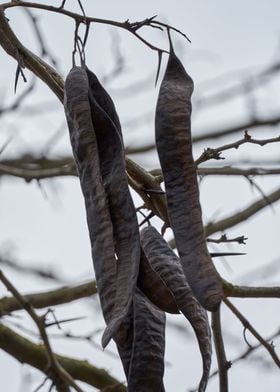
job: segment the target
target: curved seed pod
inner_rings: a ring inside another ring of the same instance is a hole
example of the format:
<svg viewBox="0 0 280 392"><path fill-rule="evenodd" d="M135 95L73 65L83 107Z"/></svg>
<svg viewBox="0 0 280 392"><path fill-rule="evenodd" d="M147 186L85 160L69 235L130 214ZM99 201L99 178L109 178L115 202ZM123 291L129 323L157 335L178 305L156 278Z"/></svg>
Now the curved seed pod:
<svg viewBox="0 0 280 392"><path fill-rule="evenodd" d="M193 328L197 338L199 345L203 363L203 373L199 387L199 392L204 392L206 388L211 364L211 356L212 352L211 343L211 334L206 311L195 298L187 282L179 259L163 238L154 227L149 226L141 230L140 238L143 250L152 267L173 293L178 307L189 321Z"/></svg>
<svg viewBox="0 0 280 392"><path fill-rule="evenodd" d="M97 144L91 117L91 110L88 97L89 88L87 75L84 69L79 67L74 67L67 76L65 84L65 92L64 105L70 133L70 138L74 156L78 171L82 190L84 196L88 226L91 243L92 253L92 257L94 265L98 291L100 298L103 314L111 335L117 332L119 320L113 317L112 311L114 306L115 296L116 264L113 230L106 193L102 181L99 166L100 165Z"/></svg>
<svg viewBox="0 0 280 392"><path fill-rule="evenodd" d="M139 271L138 280L137 284L140 289L150 301L160 309L166 312L175 314L179 312L175 299L174 295L151 265L144 252L141 252L140 266Z"/></svg>
<svg viewBox="0 0 280 392"><path fill-rule="evenodd" d="M163 380L164 368L165 334L165 313L155 308L143 295L140 290L136 290L133 301L134 315L133 343L129 374L128 383L128 392L140 392L144 391L157 392L164 392Z"/></svg>
<svg viewBox="0 0 280 392"><path fill-rule="evenodd" d="M219 277L208 252L205 239L202 221L196 170L192 154L191 129L191 97L193 90L193 82L174 52L170 40L170 54L165 74L160 89L157 103L155 120L156 144L165 182L166 194L171 225L174 232L175 240L180 257L184 272L194 294L203 306L208 310L214 311L222 300L222 288Z"/></svg>
<svg viewBox="0 0 280 392"><path fill-rule="evenodd" d="M133 327L134 323L133 320L134 315L133 306L133 302L129 311L127 315L123 320L121 325L117 332L114 336L114 340L117 346L118 352L121 359L124 370L127 379L128 381L129 375L129 371L131 359L133 342L133 334L134 336Z"/></svg>
<svg viewBox="0 0 280 392"><path fill-rule="evenodd" d="M165 391L162 379L164 370L165 327L165 318L164 313L154 307L143 295L139 289L134 296L132 305L130 311L122 323L114 338L117 344L118 350L128 382L128 392L148 390L152 392L163 392Z"/></svg>
<svg viewBox="0 0 280 392"><path fill-rule="evenodd" d="M138 274L140 258L140 242L138 226L134 205L129 191L125 169L125 161L123 145L120 132L106 112L115 113L115 108L111 106L109 110L110 101L108 99L104 109L100 106L95 98L99 90L94 91L91 84L89 92L89 97L92 121L97 141L101 175L108 201L113 230L117 263L116 289L115 304L113 312L113 319L121 321L125 317L129 310L136 285ZM103 348L107 345L111 337L111 331L107 328L104 333L102 339ZM91 80L95 74L91 72Z"/></svg>
<svg viewBox="0 0 280 392"><path fill-rule="evenodd" d="M116 111L114 103L111 97L110 96L101 84L95 74L92 72L86 67L86 70L89 82L90 89L93 97L101 108L102 108L114 124L116 127L122 138L122 135L121 126L118 115Z"/></svg>

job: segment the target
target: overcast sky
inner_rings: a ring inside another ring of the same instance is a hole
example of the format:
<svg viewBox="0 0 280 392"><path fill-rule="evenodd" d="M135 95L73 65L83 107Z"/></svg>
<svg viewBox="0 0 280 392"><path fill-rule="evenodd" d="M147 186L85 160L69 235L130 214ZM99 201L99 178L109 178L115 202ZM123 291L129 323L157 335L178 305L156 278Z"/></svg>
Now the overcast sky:
<svg viewBox="0 0 280 392"><path fill-rule="evenodd" d="M120 21L128 19L137 21L153 15L183 31L192 40L191 45L179 35L172 33L177 52L195 83L193 126L193 135L237 123L248 116L248 102L241 97L218 107L199 108L198 99L215 87L214 79L221 88L259 71L280 58L279 0L244 1L200 0L179 1L155 0L136 2L124 0L116 1L83 1L86 15ZM23 265L33 265L52 268L69 282L76 283L86 280L92 272L90 248L80 187L76 177L43 181L40 188L35 181L28 184L18 179L2 179L0 195L0 254L8 252ZM102 25L92 25L86 52L88 65L102 79L114 69L116 51L120 51L125 61L122 75L105 84L115 101L121 119L126 145L141 145L153 141L154 123L153 116L158 90L154 85L158 56L127 32ZM20 153L35 153L39 156L45 154L48 141L61 129L57 142L48 153L54 157L71 153L62 106L43 83L38 81L35 92L18 112L1 117L0 147L12 135L12 140L2 157L16 156ZM250 281L250 272L279 258L279 202L274 208L258 214L248 222L231 230L231 236L244 235L249 238L246 246L231 248L236 251L245 251L248 255L239 258L216 261L216 266L225 278L235 282L271 284L279 282L279 272L265 281ZM167 391L183 392L197 384L201 370L199 354L188 325L181 317L170 317L171 322L187 328L187 332L177 332L173 327L168 328L167 339L165 383ZM210 177L201 183L201 199L205 222L225 216L260 197L259 193L251 188L245 179L233 178L221 179ZM64 78L71 67L74 25L73 21L61 15L37 11L47 47L57 60L59 70ZM280 382L279 371L258 366L256 356L249 367L244 361L230 369L229 375L231 391L252 392L275 391ZM1 374L0 390L12 392L32 392L42 379L40 375L18 364L10 357L0 351ZM244 300L236 302L260 332L266 337L279 327L279 302L275 300L262 301ZM121 380L125 379L119 362L107 354L82 343L69 343L58 339L55 351L86 358L100 367L104 367ZM85 305L76 304L56 310L59 317L67 317L71 306L71 314L88 316L87 320L68 326L74 332L88 331L104 325L96 310L97 304L90 302ZM0 49L0 104L14 101L13 89L16 63ZM226 347L229 360L246 349L240 324L224 309ZM22 9L12 9L7 12L12 27L27 47L38 53L38 46L27 16ZM279 112L279 81L273 81L266 90L257 91L256 112L265 115ZM223 155L229 160L279 157L279 144L262 149L258 146L246 146ZM27 292L54 287L54 282L32 279L27 275L19 274L7 269L7 274L21 291ZM163 32L147 28L142 32L146 39L163 48L168 48L167 35ZM266 194L279 186L279 176L256 180ZM133 157L148 168L159 167L155 152L142 156ZM197 157L204 148L219 145L226 140L200 143L194 152ZM254 135L264 138L277 135L275 129L266 128ZM144 84L140 92L124 89L135 82ZM31 371L33 377L31 387L27 383L22 387L22 379ZM208 392L218 391L217 379L209 381ZM78 2L67 0L66 7L79 12ZM230 137L225 141L232 142L242 137L242 133ZM26 87L20 79L17 95ZM271 362L263 349L257 353ZM25 326L32 326L31 321L26 317ZM0 295L7 293L0 285ZM32 114L32 107L41 111ZM30 84L32 76L26 72ZM108 350L115 350L112 343ZM249 342L254 343L249 333ZM136 206L141 203L135 198ZM43 1L47 4L59 3Z"/></svg>

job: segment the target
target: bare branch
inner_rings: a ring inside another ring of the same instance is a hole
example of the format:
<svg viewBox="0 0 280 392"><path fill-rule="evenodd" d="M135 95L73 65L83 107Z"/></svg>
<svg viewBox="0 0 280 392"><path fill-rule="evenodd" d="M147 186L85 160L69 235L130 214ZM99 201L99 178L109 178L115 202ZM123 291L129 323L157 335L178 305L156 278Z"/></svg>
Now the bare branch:
<svg viewBox="0 0 280 392"><path fill-rule="evenodd" d="M37 326L45 346L48 359L47 373L53 381L57 388L58 392L70 392L69 386L71 386L78 392L82 392L82 389L78 386L74 380L60 364L57 360L52 350L51 346L45 327L45 317L39 317L34 310L31 304L23 297L6 277L0 269L0 279L6 287L13 295L22 307L22 308L26 310Z"/></svg>
<svg viewBox="0 0 280 392"><path fill-rule="evenodd" d="M69 286L62 287L51 291L29 294L24 295L23 298L30 304L35 308L44 308L52 306L64 304L73 301L83 298L91 296L97 293L96 285L97 284L93 281L71 287ZM0 300L0 314L3 315L23 308L22 304L17 301L15 297L5 297Z"/></svg>
<svg viewBox="0 0 280 392"><path fill-rule="evenodd" d="M5 107L5 106L0 107L0 115L2 115L8 113L9 113L18 109L26 97L34 90L35 84L35 79L32 79L31 83L29 85L23 92L18 95L14 101L9 105Z"/></svg>
<svg viewBox="0 0 280 392"><path fill-rule="evenodd" d="M48 359L46 350L42 344L36 344L18 334L6 326L0 323L0 348L15 358L21 363L26 363L35 368L45 373L46 371ZM74 379L82 381L96 388L102 389L109 386L115 387L111 391L118 392L125 392L126 390L125 386L108 374L105 370L95 367L84 360L80 360L55 354L54 353L56 359L59 363Z"/></svg>
<svg viewBox="0 0 280 392"><path fill-rule="evenodd" d="M280 189L278 189L270 194L266 197L266 201L262 198L253 203L249 206L238 212L228 217L214 223L209 223L205 228L205 232L207 236L211 235L219 231L223 231L240 223L245 221L269 205L268 202L272 204L276 202L280 199Z"/></svg>
<svg viewBox="0 0 280 392"><path fill-rule="evenodd" d="M201 163L211 159L225 159L220 156L221 152L231 149L237 149L242 145L248 143L252 144L256 144L260 146L264 146L268 144L280 142L280 136L272 138L266 139L255 139L250 136L246 130L243 138L238 140L238 141L228 144L222 146L214 149L210 148L205 149L203 153L201 155L196 161L196 165L202 164Z"/></svg>
<svg viewBox="0 0 280 392"><path fill-rule="evenodd" d="M0 255L0 266L5 266L22 273L35 275L36 276L41 278L48 279L58 282L63 283L65 283L65 280L63 279L56 273L50 269L46 268L40 268L35 265L24 265L20 262L18 262L11 257L12 256L7 255L3 254L5 255Z"/></svg>
<svg viewBox="0 0 280 392"><path fill-rule="evenodd" d="M207 242L210 242L218 244L221 243L229 243L236 242L239 244L245 244L245 242L248 238L247 239L244 235L233 238L227 238L226 234L223 234L219 237L221 238L215 239L211 238L207 238Z"/></svg>
<svg viewBox="0 0 280 392"><path fill-rule="evenodd" d="M280 360L275 351L273 346L264 339L255 329L249 322L240 312L227 298L224 298L224 302L240 321L244 327L245 330L249 330L252 334L264 347L268 352L275 363L280 369Z"/></svg>
<svg viewBox="0 0 280 392"><path fill-rule="evenodd" d="M207 224L204 228L205 234L207 237L211 235L220 231L223 231L232 227L240 223L245 221L269 205L277 202L280 198L280 189L278 189L271 193L264 199L262 198L242 210L216 222ZM169 241L169 245L173 248L175 248L175 243L174 239Z"/></svg>
<svg viewBox="0 0 280 392"><path fill-rule="evenodd" d="M62 7L56 7L49 5L21 1L19 2L13 2L5 3L1 5L1 9L4 10L15 7L22 7L38 9L61 14L69 17L75 20L77 24L84 23L88 24L91 23L96 23L114 26L115 27L121 28L131 33L152 50L169 53L166 50L158 48L139 35L138 32L142 27L148 27L157 28L161 26L167 28L171 28L175 31L179 33L188 39L181 31L161 22L155 20L155 16L143 20L138 22L130 22L127 20L123 22L119 22L112 20L90 17L83 15L78 14L67 10Z"/></svg>
<svg viewBox="0 0 280 392"><path fill-rule="evenodd" d="M259 287L241 286L232 284L223 279L223 287L225 296L229 297L252 298L280 298L280 286L270 287Z"/></svg>
<svg viewBox="0 0 280 392"><path fill-rule="evenodd" d="M215 130L210 130L200 135L194 137L193 140L194 143L204 141L204 140L215 139L226 136L243 131L245 129L260 129L266 126L274 127L280 123L280 118L279 114L269 118L250 120L241 122L233 126L227 128L223 128L217 131Z"/></svg>
<svg viewBox="0 0 280 392"><path fill-rule="evenodd" d="M228 370L232 364L226 360L226 356L223 339L221 325L220 311L220 307L216 312L212 312L212 327L215 346L218 365L219 371L219 392L228 392Z"/></svg>
<svg viewBox="0 0 280 392"><path fill-rule="evenodd" d="M259 167L257 168L250 168L244 169L235 167L225 166L223 167L199 167L197 170L198 175L205 176L209 175L230 176L260 176L275 175L279 175L280 173L280 168L269 168L271 169Z"/></svg>
<svg viewBox="0 0 280 392"><path fill-rule="evenodd" d="M237 363L241 360L245 359L253 352L259 348L263 346L262 345L261 343L256 343L258 344L249 347L242 353L230 361L232 366ZM266 339L266 341L271 341L271 342L280 335L280 330L277 330L276 332ZM209 379L210 379L219 374L219 370L217 369L210 374Z"/></svg>

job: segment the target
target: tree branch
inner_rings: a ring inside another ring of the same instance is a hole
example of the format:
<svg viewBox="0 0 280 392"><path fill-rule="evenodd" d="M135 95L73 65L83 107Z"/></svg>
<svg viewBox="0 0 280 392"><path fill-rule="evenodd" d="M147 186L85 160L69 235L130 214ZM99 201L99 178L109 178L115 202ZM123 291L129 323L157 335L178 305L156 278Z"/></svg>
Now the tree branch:
<svg viewBox="0 0 280 392"><path fill-rule="evenodd" d="M231 362L231 366L246 358L253 352L259 348L263 346L262 345L261 343L257 343L256 345L248 347L245 351L230 361ZM280 330L277 330L276 332L266 339L266 341L271 341L280 335ZM210 374L209 379L210 379L219 374L219 370L217 369Z"/></svg>
<svg viewBox="0 0 280 392"><path fill-rule="evenodd" d="M215 346L217 360L218 364L219 374L219 392L228 392L228 370L232 364L226 360L226 356L223 339L221 326L220 309L220 305L218 310L212 313L212 327Z"/></svg>
<svg viewBox="0 0 280 392"><path fill-rule="evenodd" d="M210 130L200 135L194 137L193 140L194 143L203 141L211 139L215 139L227 136L236 133L241 132L245 129L252 129L261 128L267 126L274 127L280 123L280 116L276 114L276 116L268 118L251 120L241 122L235 125L228 128L224 128L217 131L215 130Z"/></svg>
<svg viewBox="0 0 280 392"><path fill-rule="evenodd" d="M227 306L235 315L240 321L244 327L245 330L249 330L252 334L264 347L268 352L275 363L280 369L280 360L275 351L273 346L266 341L255 329L249 322L233 304L226 298L224 298L224 302Z"/></svg>
<svg viewBox="0 0 280 392"><path fill-rule="evenodd" d="M228 217L214 223L210 223L206 225L205 230L206 236L208 236L219 231L223 231L236 225L246 220L269 205L274 203L280 199L280 188L273 192L268 195L265 200L262 198L253 203L239 212L235 213Z"/></svg>
<svg viewBox="0 0 280 392"><path fill-rule="evenodd" d="M45 373L46 373L47 363L47 354L44 346L36 344L18 334L6 326L0 324L0 348L22 363L26 363L35 368ZM108 387L112 387L112 392L125 392L126 390L125 386L111 376L104 370L93 366L84 360L79 360L55 354L55 358L60 364L74 379L82 381L96 388L101 389Z"/></svg>
<svg viewBox="0 0 280 392"><path fill-rule="evenodd" d="M230 176L260 176L275 175L279 175L280 173L280 168L271 168L273 169L264 168L258 167L260 168L251 168L245 169L234 167L227 166L223 167L199 167L197 170L198 175L205 176L209 175Z"/></svg>
<svg viewBox="0 0 280 392"><path fill-rule="evenodd" d="M0 279L6 287L13 295L22 307L30 316L33 320L37 326L45 346L48 360L46 373L52 380L56 387L59 392L70 392L70 385L78 392L83 392L81 388L77 385L73 378L67 372L59 363L54 355L48 336L46 332L45 323L45 315L41 317L37 315L32 306L17 290L3 273L0 269Z"/></svg>
<svg viewBox="0 0 280 392"><path fill-rule="evenodd" d="M207 148L196 161L196 165L202 164L201 163L211 159L218 159L216 160L222 159L224 159L220 156L221 152L231 149L237 149L242 145L247 143L254 144L261 146L264 146L268 144L280 142L280 136L272 138L266 139L255 139L250 136L247 131L246 132L245 130L244 137L232 143L224 145L214 149L212 148Z"/></svg>
<svg viewBox="0 0 280 392"><path fill-rule="evenodd" d="M223 279L223 287L224 293L226 297L252 298L280 298L280 288L279 286L271 287L257 287L243 286L235 285Z"/></svg>
<svg viewBox="0 0 280 392"><path fill-rule="evenodd" d="M23 298L30 304L35 308L44 308L63 304L71 302L82 298L91 296L97 293L96 283L92 281L72 287L68 286L53 290L50 291L24 295ZM17 310L21 310L23 308L22 304L17 301L15 297L5 297L0 300L0 315L4 315Z"/></svg>
<svg viewBox="0 0 280 392"><path fill-rule="evenodd" d="M129 20L122 22L112 20L90 17L83 15L78 14L67 10L62 7L56 7L39 3L36 3L20 1L21 2L14 2L4 3L0 5L2 10L15 7L23 7L44 10L64 15L69 17L73 19L77 24L83 23L87 24L94 23L103 24L112 26L126 30L132 34L147 46L151 49L161 53L163 52L168 53L167 51L159 48L155 46L148 42L148 41L138 34L138 30L145 26L156 28L162 30L162 27L170 28L182 35L188 39L185 34L178 30L164 23L155 20L156 16L150 17L138 22L129 22Z"/></svg>

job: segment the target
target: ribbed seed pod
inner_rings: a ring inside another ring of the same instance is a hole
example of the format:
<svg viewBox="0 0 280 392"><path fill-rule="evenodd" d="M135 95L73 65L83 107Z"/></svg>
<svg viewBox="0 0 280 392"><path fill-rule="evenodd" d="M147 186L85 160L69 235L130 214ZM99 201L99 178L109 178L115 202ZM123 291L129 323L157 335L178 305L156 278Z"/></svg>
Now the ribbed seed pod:
<svg viewBox="0 0 280 392"><path fill-rule="evenodd" d="M154 307L143 295L140 290L136 290L134 297L133 304L134 313L133 340L132 352L128 380L128 392L141 392L145 391L154 392L164 392L163 380L164 370L165 333L165 313Z"/></svg>
<svg viewBox="0 0 280 392"><path fill-rule="evenodd" d="M173 294L178 308L189 321L196 335L198 341L203 363L203 373L199 387L199 392L204 392L206 388L210 370L212 349L211 344L211 334L207 314L205 310L195 298L187 282L179 259L160 234L152 225L142 229L140 235L142 248L152 268L156 272Z"/></svg>
<svg viewBox="0 0 280 392"><path fill-rule="evenodd" d="M220 280L207 249L203 228L196 169L192 154L191 127L191 97L193 90L193 82L176 56L170 40L170 54L165 74L162 81L157 102L155 122L156 144L164 179L170 220L183 269L192 290L194 294L202 305L208 310L214 311L222 300L222 288Z"/></svg>
<svg viewBox="0 0 280 392"><path fill-rule="evenodd" d="M134 205L128 187L127 178L125 170L125 161L123 145L121 137L121 130L114 123L118 118L112 101L108 100L105 95L105 99L100 98L100 88L96 82L90 84L89 95L92 121L97 141L101 175L103 184L106 192L112 222L117 260L116 293L113 318L123 319L128 313L136 285L138 274L140 258L140 243L138 225ZM102 344L104 348L111 338L110 329L105 331L102 340ZM94 96L99 97L99 101L106 103L103 109L98 103ZM91 72L91 81L95 75ZM93 90L96 85L97 91ZM111 113L112 118L107 114Z"/></svg>
<svg viewBox="0 0 280 392"><path fill-rule="evenodd" d="M138 281L138 286L148 299L162 311L175 314L180 312L179 311L173 294L164 281L155 270L154 270L146 256L145 252L142 252L141 256L139 272Z"/></svg>
<svg viewBox="0 0 280 392"><path fill-rule="evenodd" d="M113 229L107 197L102 180L97 143L91 116L91 110L88 96L89 92L89 87L87 75L84 69L80 67L74 67L69 73L66 79L65 86L65 98L64 105L70 134L70 138L74 157L78 171L82 190L84 196L87 219L92 251L92 257L94 265L97 285L104 317L111 335L115 334L118 328L119 321L113 314L113 310L115 302L115 286L117 270L117 264L115 256L115 251Z"/></svg>
<svg viewBox="0 0 280 392"><path fill-rule="evenodd" d="M96 75L86 67L86 70L89 82L90 91L93 97L101 108L105 111L117 129L122 138L121 125L114 103L112 99L108 93L99 81Z"/></svg>

